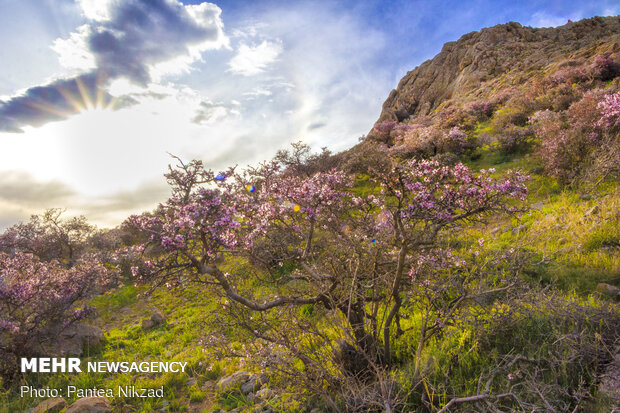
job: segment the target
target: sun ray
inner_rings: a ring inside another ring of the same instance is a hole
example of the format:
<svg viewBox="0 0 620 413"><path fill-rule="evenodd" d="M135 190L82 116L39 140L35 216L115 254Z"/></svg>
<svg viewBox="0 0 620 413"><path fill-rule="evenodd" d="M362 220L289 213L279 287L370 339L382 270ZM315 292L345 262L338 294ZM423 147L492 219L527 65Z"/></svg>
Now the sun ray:
<svg viewBox="0 0 620 413"><path fill-rule="evenodd" d="M98 71L96 78L96 84L97 90L95 103L95 107L102 108L107 108L111 106L111 102L106 95L103 89L100 85L106 84L108 77L103 71Z"/></svg>
<svg viewBox="0 0 620 413"><path fill-rule="evenodd" d="M83 102L84 102L86 109L92 109L94 106L93 102L89 93L82 80L78 77L75 80L80 94Z"/></svg>
<svg viewBox="0 0 620 413"><path fill-rule="evenodd" d="M60 94L71 104L76 112L80 112L86 109L86 108L83 102L79 101L72 93L62 87L58 87L57 89Z"/></svg>
<svg viewBox="0 0 620 413"><path fill-rule="evenodd" d="M59 109L54 105L44 102L30 101L26 103L32 107L47 113L58 116L64 118L69 116L73 113L63 110Z"/></svg>

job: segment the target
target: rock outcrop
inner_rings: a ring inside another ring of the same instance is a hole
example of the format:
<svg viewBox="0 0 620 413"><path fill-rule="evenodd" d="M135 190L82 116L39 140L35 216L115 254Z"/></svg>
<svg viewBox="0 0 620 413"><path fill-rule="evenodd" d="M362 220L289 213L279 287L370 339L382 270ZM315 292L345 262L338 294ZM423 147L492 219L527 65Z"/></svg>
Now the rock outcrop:
<svg viewBox="0 0 620 413"><path fill-rule="evenodd" d="M56 413L62 411L67 405L66 401L62 398L52 398L43 401L30 411L30 413Z"/></svg>
<svg viewBox="0 0 620 413"><path fill-rule="evenodd" d="M102 330L97 327L81 323L75 323L61 330L59 334L55 332L59 327L51 327L50 330L54 332L49 335L50 338L41 345L41 354L48 354L57 356L82 355L85 348L95 346L102 342L104 338L104 334Z"/></svg>
<svg viewBox="0 0 620 413"><path fill-rule="evenodd" d="M410 117L427 115L451 98L457 102L474 94L480 98L485 98L499 89L524 82L538 70L543 70L567 59L586 59L600 53L620 51L620 16L586 19L555 28L537 28L525 27L515 22L495 26L466 34L457 41L446 43L439 54L407 73L388 97L383 106L378 122L387 121L401 122Z"/></svg>
<svg viewBox="0 0 620 413"><path fill-rule="evenodd" d="M66 409L65 413L108 413L112 412L111 406L109 401L105 398L101 397L88 397L86 398L79 399L72 404Z"/></svg>

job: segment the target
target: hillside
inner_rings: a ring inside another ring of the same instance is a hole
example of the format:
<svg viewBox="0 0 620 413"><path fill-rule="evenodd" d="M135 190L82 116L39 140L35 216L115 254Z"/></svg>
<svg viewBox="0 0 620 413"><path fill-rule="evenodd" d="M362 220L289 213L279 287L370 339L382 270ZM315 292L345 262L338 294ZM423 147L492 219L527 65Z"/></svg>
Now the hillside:
<svg viewBox="0 0 620 413"><path fill-rule="evenodd" d="M84 403L100 403L101 412L400 412L436 412L558 411L609 412L620 407L620 141L620 16L588 19L556 28L534 29L513 22L470 33L444 46L438 55L407 74L387 99L376 125L356 147L339 154L314 154L301 142L279 152L273 160L246 170L211 171L199 161L173 165L165 176L174 195L155 210L130 217L114 230L98 231L83 218L65 219L57 209L0 233L0 373L2 377L0 412L26 411L44 402L47 396L21 397L19 386L105 388L133 385L165 394L146 398L116 394ZM88 361L171 361L188 363L185 373L137 373L16 374L16 358L62 351ZM78 395L59 396L57 411L80 412ZM74 347L44 347L56 339Z"/></svg>
<svg viewBox="0 0 620 413"><path fill-rule="evenodd" d="M599 54L620 52L620 17L597 17L567 24L556 28L537 28L525 27L515 22L495 26L463 35L458 41L446 43L439 54L406 74L384 102L378 122L387 121L399 121L431 114L441 108L463 104L472 100L490 99L506 87L522 85L531 81L539 74L555 71L559 65L575 66L592 59Z"/></svg>

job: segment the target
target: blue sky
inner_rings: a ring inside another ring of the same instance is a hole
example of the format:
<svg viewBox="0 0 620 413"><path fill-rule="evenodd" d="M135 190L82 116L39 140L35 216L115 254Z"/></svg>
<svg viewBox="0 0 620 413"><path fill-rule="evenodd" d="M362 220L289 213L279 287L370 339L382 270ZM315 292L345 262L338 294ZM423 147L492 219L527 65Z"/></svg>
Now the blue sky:
<svg viewBox="0 0 620 413"><path fill-rule="evenodd" d="M66 208L70 214L82 214L103 227L117 224L129 214L151 209L168 195L162 175L171 159L167 151L186 159L199 158L216 170L234 164L244 165L271 158L275 151L300 138L316 148L326 146L337 152L351 146L372 127L389 92L407 71L439 52L443 43L484 27L512 21L536 27L555 26L586 17L620 14L617 1L373 1L223 1L212 3L165 0L0 0L0 164L0 229L52 206Z"/></svg>

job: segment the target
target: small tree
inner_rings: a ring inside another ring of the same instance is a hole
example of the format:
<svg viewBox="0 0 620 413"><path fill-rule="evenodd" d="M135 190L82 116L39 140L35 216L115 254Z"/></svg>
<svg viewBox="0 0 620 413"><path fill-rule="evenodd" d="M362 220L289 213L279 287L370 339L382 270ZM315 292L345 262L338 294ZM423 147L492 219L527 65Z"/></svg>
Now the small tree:
<svg viewBox="0 0 620 413"><path fill-rule="evenodd" d="M341 336L366 362L350 373L360 375L371 366L389 366L392 359L392 341L400 335L400 316L405 297L412 287L410 273L413 263L433 253L444 230L466 221L474 221L496 212L517 210L509 204L510 199L523 200L526 194L523 176L511 172L501 179L491 178L492 170L475 174L461 163L449 168L433 161L413 161L401 166L395 165L386 173L374 172L372 178L378 190L369 196L356 196L352 177L340 171L318 172L311 176L281 174L277 163L268 163L239 175L231 171L216 175L197 161L171 169L167 175L174 194L152 217L131 217L129 222L151 235L149 241L140 249L162 248L164 252L148 261L146 268L136 269L136 275L151 277L159 284L185 285L188 279L218 288L230 303L258 313L275 312L304 305L322 306L328 316L343 320L344 331ZM227 258L247 260L257 271L261 283L271 288L269 297L256 297L244 276L226 273L221 262ZM266 325L244 324L257 337L282 345L292 344ZM322 364L297 350L296 355L305 363L308 371ZM295 270L285 275L277 269L284 265ZM316 326L305 329L318 331Z"/></svg>
<svg viewBox="0 0 620 413"><path fill-rule="evenodd" d="M75 217L67 219L62 218L64 210L53 208L46 211L41 215L32 215L29 221L25 223L19 223L7 229L0 236L0 250L9 253L21 252L34 254L42 260L47 261L54 259L61 261L70 267L75 264L80 255L86 249L86 240L95 232L95 227L89 224L84 216Z"/></svg>
<svg viewBox="0 0 620 413"><path fill-rule="evenodd" d="M93 290L108 283L113 276L113 272L92 260L84 259L76 263L72 268L68 269L57 261L43 262L33 255L19 252L9 255L0 251L0 375L9 382L16 372L19 357L42 355L42 345L51 342L63 329L76 321L88 316L94 310L86 305L76 308L79 301L90 296Z"/></svg>
<svg viewBox="0 0 620 413"><path fill-rule="evenodd" d="M620 128L618 128L619 111L618 107L619 93L609 94L606 90L596 89L583 95L582 99L574 103L565 111L557 113L548 110L535 113L530 119L538 136L542 138L542 143L539 152L547 171L564 182L568 183L585 176L599 177L603 178L610 175L617 175L620 170L619 156L620 152Z"/></svg>

